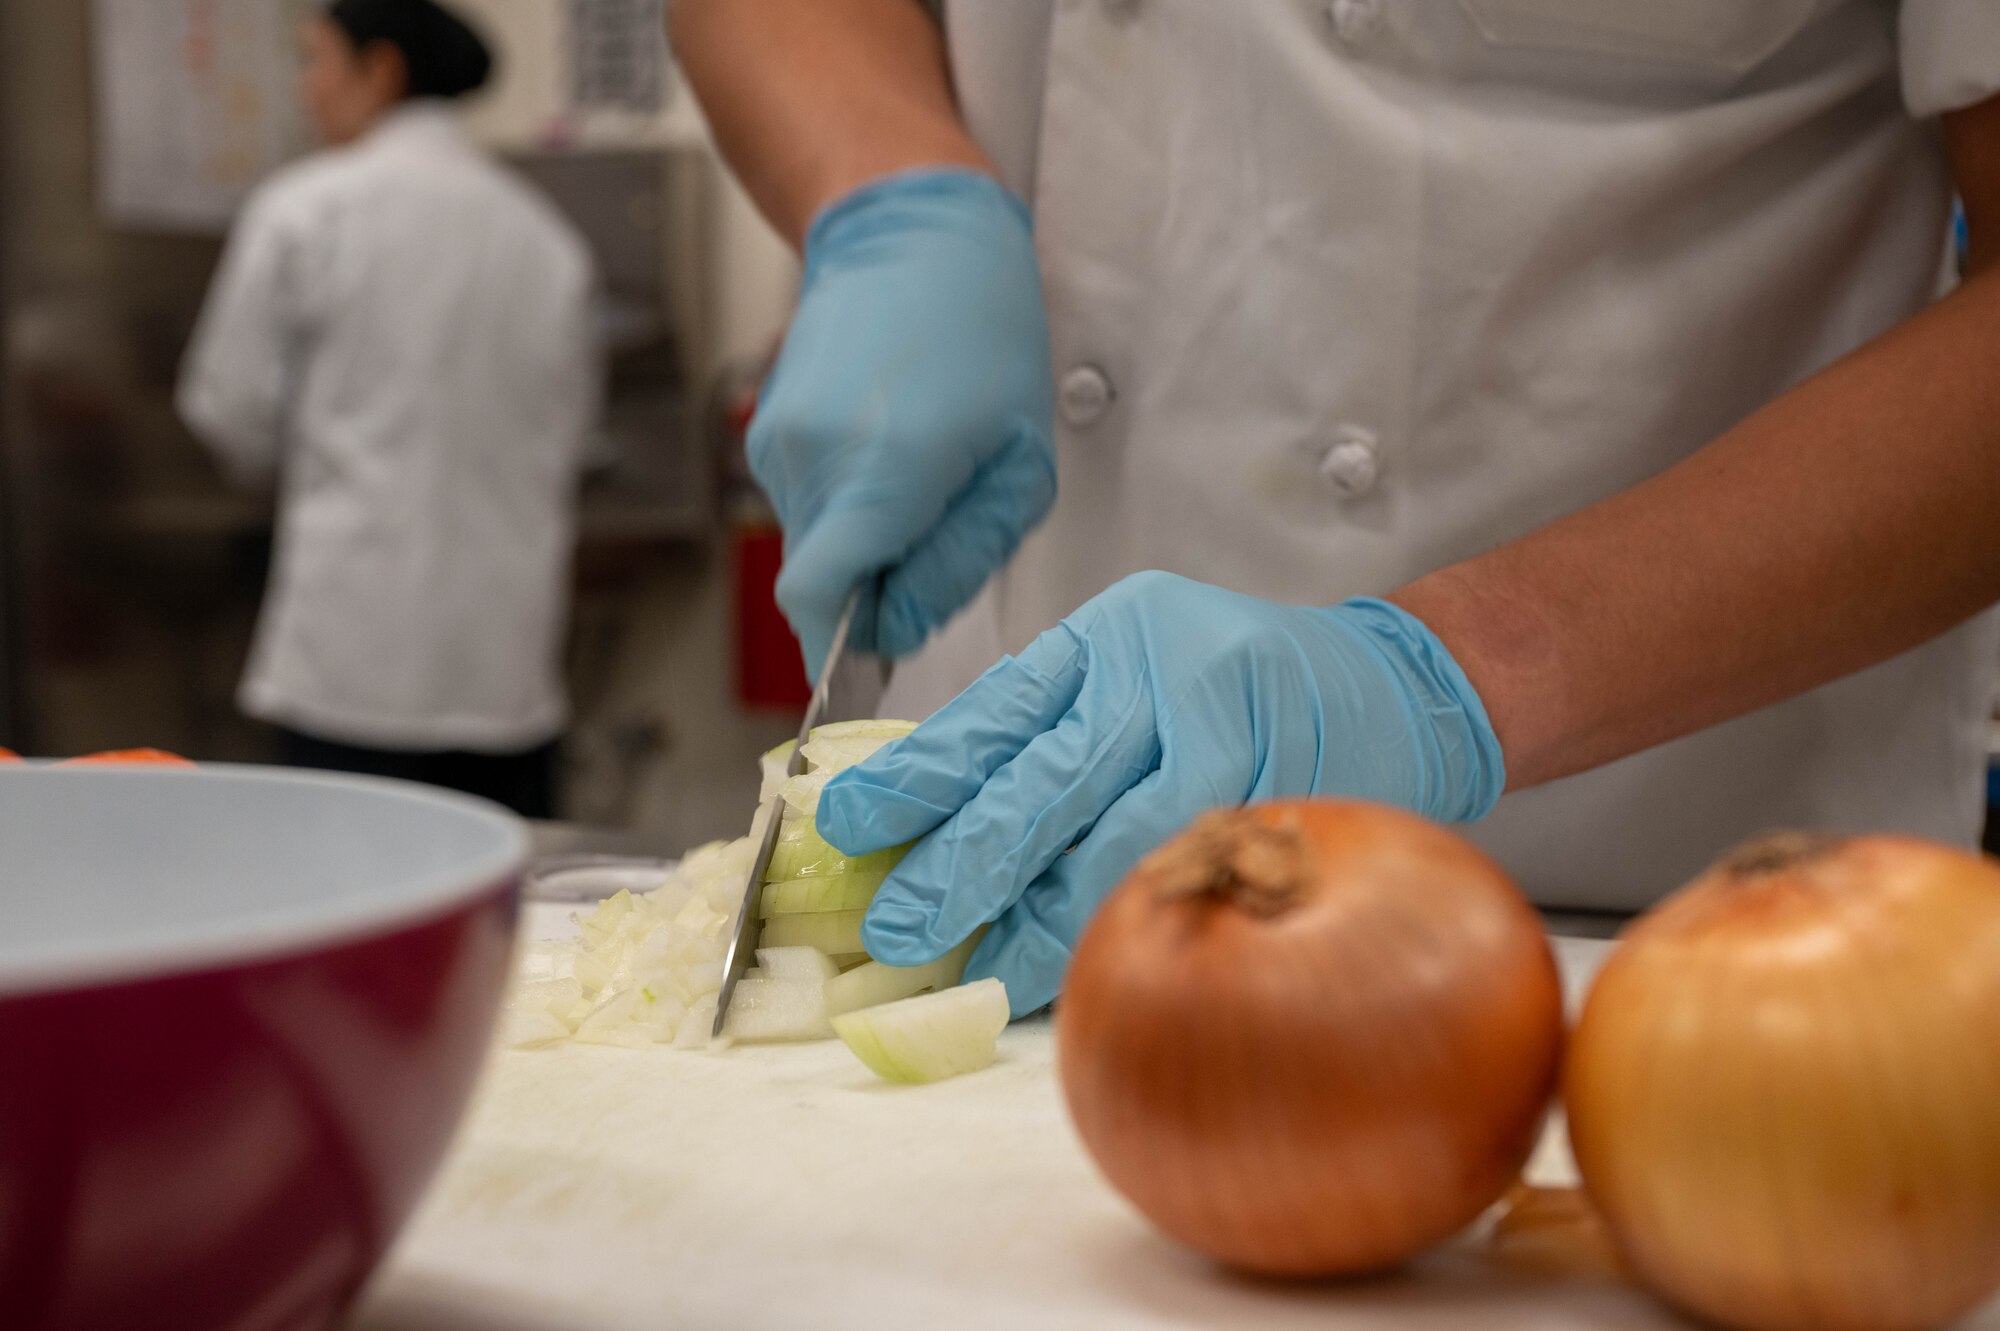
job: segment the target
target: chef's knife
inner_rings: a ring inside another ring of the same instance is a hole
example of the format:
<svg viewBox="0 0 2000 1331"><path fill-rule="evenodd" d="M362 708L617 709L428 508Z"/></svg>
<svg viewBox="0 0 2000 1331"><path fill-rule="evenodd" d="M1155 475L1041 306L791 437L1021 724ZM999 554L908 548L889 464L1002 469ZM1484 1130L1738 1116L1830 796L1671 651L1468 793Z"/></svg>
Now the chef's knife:
<svg viewBox="0 0 2000 1331"><path fill-rule="evenodd" d="M857 588L850 596L836 624L826 662L817 681L787 765L787 777L800 775L805 767L804 749L813 729L833 721L872 717L879 705L889 674L888 661L873 654L851 650L855 621L864 601L864 588ZM744 889L733 941L726 956L711 1037L719 1038L738 983L750 965L762 930L758 909L764 879L773 856L785 807L782 795L774 794L764 803L754 824L760 841Z"/></svg>

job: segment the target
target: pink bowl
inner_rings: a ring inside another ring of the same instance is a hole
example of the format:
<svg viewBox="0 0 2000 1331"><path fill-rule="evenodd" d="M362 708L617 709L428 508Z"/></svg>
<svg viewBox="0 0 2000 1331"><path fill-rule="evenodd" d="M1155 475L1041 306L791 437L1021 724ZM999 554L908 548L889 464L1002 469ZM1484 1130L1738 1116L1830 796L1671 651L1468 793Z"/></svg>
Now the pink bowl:
<svg viewBox="0 0 2000 1331"><path fill-rule="evenodd" d="M483 803L399 783L249 769L173 770L0 768L0 1326L10 1331L296 1331L334 1325L394 1237L443 1154L478 1070L507 973L527 838L517 819Z"/></svg>

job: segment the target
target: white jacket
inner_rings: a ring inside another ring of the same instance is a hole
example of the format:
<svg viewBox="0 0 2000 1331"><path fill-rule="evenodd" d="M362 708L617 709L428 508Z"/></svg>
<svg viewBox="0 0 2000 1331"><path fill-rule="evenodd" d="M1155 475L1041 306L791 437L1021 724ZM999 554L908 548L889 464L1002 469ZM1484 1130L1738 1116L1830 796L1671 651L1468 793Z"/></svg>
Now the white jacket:
<svg viewBox="0 0 2000 1331"><path fill-rule="evenodd" d="M181 412L232 472L249 481L279 472L280 514L272 580L240 698L248 713L332 740L400 749L522 750L553 738L566 721L559 657L565 618L576 456L598 408L600 378L587 321L592 269L582 242L549 206L466 141L444 104L414 103L397 110L357 145L318 154L279 173L254 195L236 228L183 371Z"/></svg>
<svg viewBox="0 0 2000 1331"><path fill-rule="evenodd" d="M1153 566L1279 601L1319 604L1386 591L1631 486L1682 459L1806 376L1926 305L1942 288L1951 184L1933 116L2000 90L2000 0L953 0L946 8L956 87L971 129L1034 208L1054 338L1061 493L1052 517L986 594L900 675L885 708L921 715L1003 651L1015 650L1121 575ZM1990 615L1869 672L1609 767L1506 798L1475 834L1545 903L1629 907L1648 903L1733 842L1773 826L1901 829L1964 843L1979 827L1985 722L1997 643ZM1882 466L1904 465L1897 439L1882 439Z"/></svg>

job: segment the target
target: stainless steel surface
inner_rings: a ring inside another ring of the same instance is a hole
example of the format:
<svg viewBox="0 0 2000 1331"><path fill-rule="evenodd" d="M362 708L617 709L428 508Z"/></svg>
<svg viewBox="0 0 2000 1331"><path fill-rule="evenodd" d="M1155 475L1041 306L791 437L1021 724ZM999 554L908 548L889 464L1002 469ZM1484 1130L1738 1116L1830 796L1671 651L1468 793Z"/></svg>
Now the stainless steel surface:
<svg viewBox="0 0 2000 1331"><path fill-rule="evenodd" d="M592 854L571 854L538 858L530 864L523 895L529 901L566 904L594 903L623 891L647 893L659 887L676 861L670 859Z"/></svg>
<svg viewBox="0 0 2000 1331"><path fill-rule="evenodd" d="M831 658L827 674L819 686L825 696L815 695L821 705L813 723L819 725L840 721L863 719L876 717L893 668L889 660L873 653L848 650Z"/></svg>
<svg viewBox="0 0 2000 1331"><path fill-rule="evenodd" d="M592 903L625 888L636 892L654 890L678 859L674 851L657 840L621 830L557 821L529 821L532 855L522 896L529 901L560 903Z"/></svg>
<svg viewBox="0 0 2000 1331"><path fill-rule="evenodd" d="M761 920L758 916L758 899L764 875L768 870L779 834L785 803L782 797L775 795L763 804L753 826L762 830L758 848L747 877L740 904L734 936L725 957L722 986L719 991L711 1038L721 1037L729 1007L739 982L749 966L761 937ZM795 750L793 775L800 760Z"/></svg>
<svg viewBox="0 0 2000 1331"><path fill-rule="evenodd" d="M784 810L784 799L774 794L763 806L753 827L761 827L759 848L749 870L740 905L735 934L725 958L722 988L719 992L712 1036L720 1037L737 986L751 959L762 931L757 900L775 848ZM813 729L827 720L829 703L838 695L843 704L867 701L867 672L856 674L848 650L855 619L863 604L864 588L857 587L849 596L834 632L827 655L787 763L787 776L799 776L805 768L805 747ZM874 675L879 682L883 677L878 667ZM879 686L873 700L879 702Z"/></svg>
<svg viewBox="0 0 2000 1331"><path fill-rule="evenodd" d="M854 642L862 616L878 614L885 582L880 574L869 583L851 593L836 627L828 657L814 691L800 735L801 747L813 728L831 723L878 717L881 702L894 669L891 659L855 647Z"/></svg>

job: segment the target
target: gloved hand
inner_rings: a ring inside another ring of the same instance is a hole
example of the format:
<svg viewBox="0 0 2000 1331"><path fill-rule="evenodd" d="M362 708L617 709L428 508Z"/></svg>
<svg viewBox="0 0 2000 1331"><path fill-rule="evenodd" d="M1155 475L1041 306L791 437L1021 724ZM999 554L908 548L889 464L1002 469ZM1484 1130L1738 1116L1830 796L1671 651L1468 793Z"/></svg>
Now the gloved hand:
<svg viewBox="0 0 2000 1331"><path fill-rule="evenodd" d="M1445 821L1475 821L1490 809L1504 788L1503 756L1481 701L1448 651L1420 621L1385 601L1356 599L1330 609L1280 606L1160 572L1126 578L1012 658L1003 660L918 730L828 783L818 807L818 829L837 848L854 855L925 836L892 873L870 908L863 934L871 955L890 964L915 965L937 957L988 921L996 922L973 954L967 978L1002 978L1018 1017L1055 997L1077 935L1099 903L1141 857L1207 808L1266 798L1320 794L1381 800Z"/></svg>
<svg viewBox="0 0 2000 1331"><path fill-rule="evenodd" d="M861 645L894 656L908 654L977 592L1046 514L1055 496L1050 342L1028 212L1018 199L985 175L962 169L899 174L866 186L824 210L808 233L800 305L747 436L749 462L784 526L787 553L776 597L800 638L809 669L817 675L840 611L852 589L886 570L879 602L861 616Z"/></svg>

